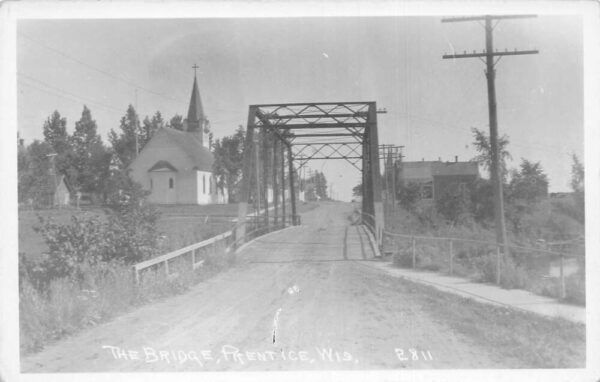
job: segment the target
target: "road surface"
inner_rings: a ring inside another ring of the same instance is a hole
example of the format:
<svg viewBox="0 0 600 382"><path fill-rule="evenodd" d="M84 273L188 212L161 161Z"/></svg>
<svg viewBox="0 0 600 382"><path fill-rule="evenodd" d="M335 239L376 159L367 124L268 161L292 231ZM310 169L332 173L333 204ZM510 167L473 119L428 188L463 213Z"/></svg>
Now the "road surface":
<svg viewBox="0 0 600 382"><path fill-rule="evenodd" d="M322 202L320 207L302 215L303 224L259 239L242 251L233 267L195 286L188 292L141 308L48 347L44 351L22 359L22 372L175 371L374 369L431 368L494 368L507 366L486 349L447 327L442 317L433 317L422 308L421 297L397 286L401 281L367 265L375 260L367 236L360 226L351 225L352 204Z"/></svg>

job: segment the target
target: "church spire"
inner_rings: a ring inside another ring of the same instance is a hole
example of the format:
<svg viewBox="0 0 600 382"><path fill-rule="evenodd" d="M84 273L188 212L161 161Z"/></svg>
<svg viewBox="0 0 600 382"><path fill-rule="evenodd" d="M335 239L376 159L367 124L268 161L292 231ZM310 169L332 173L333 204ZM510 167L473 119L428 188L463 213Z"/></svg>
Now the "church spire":
<svg viewBox="0 0 600 382"><path fill-rule="evenodd" d="M202 133L207 120L204 112L197 83L196 73L197 65L193 65L194 73L194 79L190 102L188 111L187 120L187 132L198 132Z"/></svg>

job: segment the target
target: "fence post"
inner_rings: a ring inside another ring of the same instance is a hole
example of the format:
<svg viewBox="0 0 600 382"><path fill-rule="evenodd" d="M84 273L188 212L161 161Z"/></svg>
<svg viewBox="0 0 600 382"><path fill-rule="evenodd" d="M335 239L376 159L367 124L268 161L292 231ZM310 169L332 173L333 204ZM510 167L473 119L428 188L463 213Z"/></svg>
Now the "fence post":
<svg viewBox="0 0 600 382"><path fill-rule="evenodd" d="M416 241L414 236L412 236L412 268L415 269L416 267Z"/></svg>
<svg viewBox="0 0 600 382"><path fill-rule="evenodd" d="M563 299L566 297L566 290L564 274L564 257L561 253L560 258L560 298Z"/></svg>
<svg viewBox="0 0 600 382"><path fill-rule="evenodd" d="M500 245L497 245L496 248L496 284L499 285L500 285L500 280L501 256Z"/></svg>
<svg viewBox="0 0 600 382"><path fill-rule="evenodd" d="M449 272L451 276L453 273L453 242L450 238L449 243Z"/></svg>

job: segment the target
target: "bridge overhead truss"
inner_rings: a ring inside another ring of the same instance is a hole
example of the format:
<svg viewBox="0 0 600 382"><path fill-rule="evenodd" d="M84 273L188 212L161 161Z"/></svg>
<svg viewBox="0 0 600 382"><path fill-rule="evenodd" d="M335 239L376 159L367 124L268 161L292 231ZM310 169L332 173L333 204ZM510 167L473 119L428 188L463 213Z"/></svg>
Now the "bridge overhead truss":
<svg viewBox="0 0 600 382"><path fill-rule="evenodd" d="M271 147L275 148L279 144L281 148L281 160L273 159L272 172L285 171L283 160L286 151L288 160L288 175L292 213L296 216L296 203L295 199L297 180L294 179L296 173L311 160L346 160L362 173L363 202L362 209L367 221L371 220L371 228L379 241L383 227L383 209L381 199L381 182L379 163L376 102L331 102L329 103L297 103L250 105L249 110L244 155L244 164L239 209L239 216L246 216L250 190L249 186L254 158L255 143L254 136L256 129L271 142ZM281 195L282 202L285 198L283 184L279 184L280 192L276 192L274 186L274 195ZM278 197L274 197L273 204L277 211Z"/></svg>

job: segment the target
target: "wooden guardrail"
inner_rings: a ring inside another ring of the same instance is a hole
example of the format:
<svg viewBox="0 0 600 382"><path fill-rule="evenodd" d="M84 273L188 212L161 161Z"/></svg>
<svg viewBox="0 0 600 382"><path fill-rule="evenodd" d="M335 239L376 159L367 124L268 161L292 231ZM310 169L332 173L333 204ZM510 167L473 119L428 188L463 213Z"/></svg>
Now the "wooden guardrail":
<svg viewBox="0 0 600 382"><path fill-rule="evenodd" d="M246 221L236 224L228 231L205 240L148 260L133 265L133 269L136 283L140 284L140 276L143 271L153 267L161 267L167 278L178 276L177 272L171 272L170 266L169 262L180 258L183 256L191 256L191 263L192 269L196 269L204 264L204 260L202 255L211 250L214 255L221 248L226 253L235 249L241 241L260 236L286 227L286 221L280 219L281 223L277 224L269 222L265 225L261 225L263 218L254 216L255 217L248 217ZM255 228L246 232L245 237L235 238L238 227L248 224L255 224ZM289 216L289 224L294 225L300 224L300 215ZM274 216L269 218L274 221Z"/></svg>
<svg viewBox="0 0 600 382"><path fill-rule="evenodd" d="M204 259L197 260L198 251L210 248L214 252L216 252L217 246L218 243L224 241L227 243L227 239L233 237L233 231L229 231L227 232L208 239L157 257L135 264L134 269L136 282L139 283L140 279L140 272L156 265L162 264L166 275L168 277L172 276L169 267L169 261L184 255L191 254L192 266L193 270L199 267L204 263Z"/></svg>

